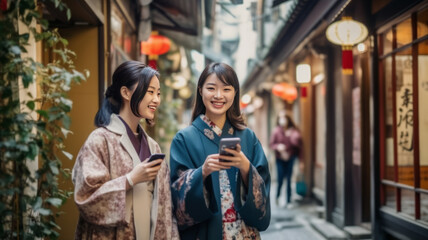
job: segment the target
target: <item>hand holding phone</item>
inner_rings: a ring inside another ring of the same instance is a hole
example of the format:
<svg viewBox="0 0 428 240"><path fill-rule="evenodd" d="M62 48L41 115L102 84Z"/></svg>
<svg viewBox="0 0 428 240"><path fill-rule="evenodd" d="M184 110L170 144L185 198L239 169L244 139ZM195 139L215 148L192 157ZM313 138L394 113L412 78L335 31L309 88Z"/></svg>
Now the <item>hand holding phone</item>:
<svg viewBox="0 0 428 240"><path fill-rule="evenodd" d="M152 154L149 158L148 162L150 162L158 159L162 159L162 160L164 159L166 155L162 153L154 153L156 154Z"/></svg>
<svg viewBox="0 0 428 240"><path fill-rule="evenodd" d="M219 149L219 153L220 155L233 156L233 155L225 151L225 148L233 149L235 150L237 149L237 145L240 144L240 138L236 137L232 138L223 138L220 140ZM224 160L220 159L220 161L226 161L228 160Z"/></svg>

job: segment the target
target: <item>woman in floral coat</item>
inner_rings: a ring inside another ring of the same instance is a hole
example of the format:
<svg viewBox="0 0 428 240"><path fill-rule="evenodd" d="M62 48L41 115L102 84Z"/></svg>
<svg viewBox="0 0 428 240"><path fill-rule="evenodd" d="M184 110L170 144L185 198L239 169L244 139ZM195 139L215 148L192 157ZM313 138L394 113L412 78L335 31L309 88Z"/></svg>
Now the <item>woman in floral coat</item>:
<svg viewBox="0 0 428 240"><path fill-rule="evenodd" d="M82 147L77 157L72 174L72 179L75 186L74 198L80 213L75 239L136 239L140 240L159 239L178 239L177 226L172 214L169 174L169 170L166 162L161 160L148 162L148 157L152 154L161 152L158 144L147 135L139 123L141 119L145 119L148 124L152 124L155 112L160 103L160 86L157 71L139 62L129 61L120 65L114 73L112 85L107 89L102 107L98 112L95 118L95 123L98 127L90 135Z"/></svg>
<svg viewBox="0 0 428 240"><path fill-rule="evenodd" d="M263 231L268 227L270 220L270 204L269 200L270 176L267 161L261 145L254 133L245 126L239 107L239 83L235 72L230 66L220 63L214 63L206 67L199 78L196 101L192 117L193 121L192 125L178 132L172 142L170 156L172 191L172 196L181 239L260 239L259 231ZM227 137L238 137L242 140L235 150L225 149L233 156L219 155L219 139Z"/></svg>

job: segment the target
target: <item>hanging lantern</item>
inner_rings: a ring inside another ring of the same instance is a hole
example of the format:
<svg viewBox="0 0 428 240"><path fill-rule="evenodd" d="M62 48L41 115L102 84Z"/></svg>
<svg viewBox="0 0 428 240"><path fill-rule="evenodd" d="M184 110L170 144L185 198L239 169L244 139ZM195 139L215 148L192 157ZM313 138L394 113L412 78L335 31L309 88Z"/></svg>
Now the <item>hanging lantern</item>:
<svg viewBox="0 0 428 240"><path fill-rule="evenodd" d="M297 83L301 84L310 83L311 79L311 66L308 64L298 64L296 67L296 79Z"/></svg>
<svg viewBox="0 0 428 240"><path fill-rule="evenodd" d="M169 51L171 43L169 39L163 36L157 34L157 32L153 32L152 34L147 41L145 41L141 42L141 54L150 55L161 55Z"/></svg>
<svg viewBox="0 0 428 240"><path fill-rule="evenodd" d="M353 56L352 49L353 45L357 44L364 40L368 35L368 31L364 24L354 20L350 17L342 17L342 19L333 23L327 28L326 32L326 36L329 41L335 44L342 46L342 70L344 74L353 74Z"/></svg>
<svg viewBox="0 0 428 240"><path fill-rule="evenodd" d="M272 89L272 93L277 96L290 103L294 101L297 98L298 94L296 87L293 86L293 85L283 82L282 83L278 83L274 85Z"/></svg>
<svg viewBox="0 0 428 240"><path fill-rule="evenodd" d="M240 104L240 108L242 109L246 108L251 101L252 98L251 95L247 94L244 94L241 98Z"/></svg>
<svg viewBox="0 0 428 240"><path fill-rule="evenodd" d="M243 109L247 107L249 105L246 103L244 103L241 99L240 104L240 109Z"/></svg>
<svg viewBox="0 0 428 240"><path fill-rule="evenodd" d="M158 55L161 55L166 53L169 51L171 44L170 40L166 37L160 35L155 31L153 31L151 35L147 41L145 41L141 42L141 54L144 54L149 56L149 66L150 66L155 69L157 68L157 63Z"/></svg>

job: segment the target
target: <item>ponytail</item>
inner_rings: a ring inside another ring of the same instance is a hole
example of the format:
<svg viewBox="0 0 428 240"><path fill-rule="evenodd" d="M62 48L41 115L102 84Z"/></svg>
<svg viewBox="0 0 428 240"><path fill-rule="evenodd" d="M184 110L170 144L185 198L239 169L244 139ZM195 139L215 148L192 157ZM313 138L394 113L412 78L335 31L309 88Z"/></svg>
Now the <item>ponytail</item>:
<svg viewBox="0 0 428 240"><path fill-rule="evenodd" d="M98 127L102 127L107 126L110 122L110 118L113 113L117 114L119 113L119 109L117 105L116 107L108 98L104 98L103 102L101 107L96 114L94 121L94 124Z"/></svg>

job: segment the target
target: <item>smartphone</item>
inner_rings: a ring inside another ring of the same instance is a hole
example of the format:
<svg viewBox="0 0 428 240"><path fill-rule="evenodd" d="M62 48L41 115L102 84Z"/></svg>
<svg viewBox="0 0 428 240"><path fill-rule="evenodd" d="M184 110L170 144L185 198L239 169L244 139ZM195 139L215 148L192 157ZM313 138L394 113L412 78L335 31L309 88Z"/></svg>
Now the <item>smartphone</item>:
<svg viewBox="0 0 428 240"><path fill-rule="evenodd" d="M148 162L149 162L159 159L164 159L166 155L162 153L154 153L156 154L152 154L149 158Z"/></svg>
<svg viewBox="0 0 428 240"><path fill-rule="evenodd" d="M219 150L219 154L221 155L232 156L232 155L224 150L226 148L233 149L235 150L240 142L240 138L236 137L232 138L224 138L220 139ZM220 159L220 161L226 161L228 160L224 160Z"/></svg>

